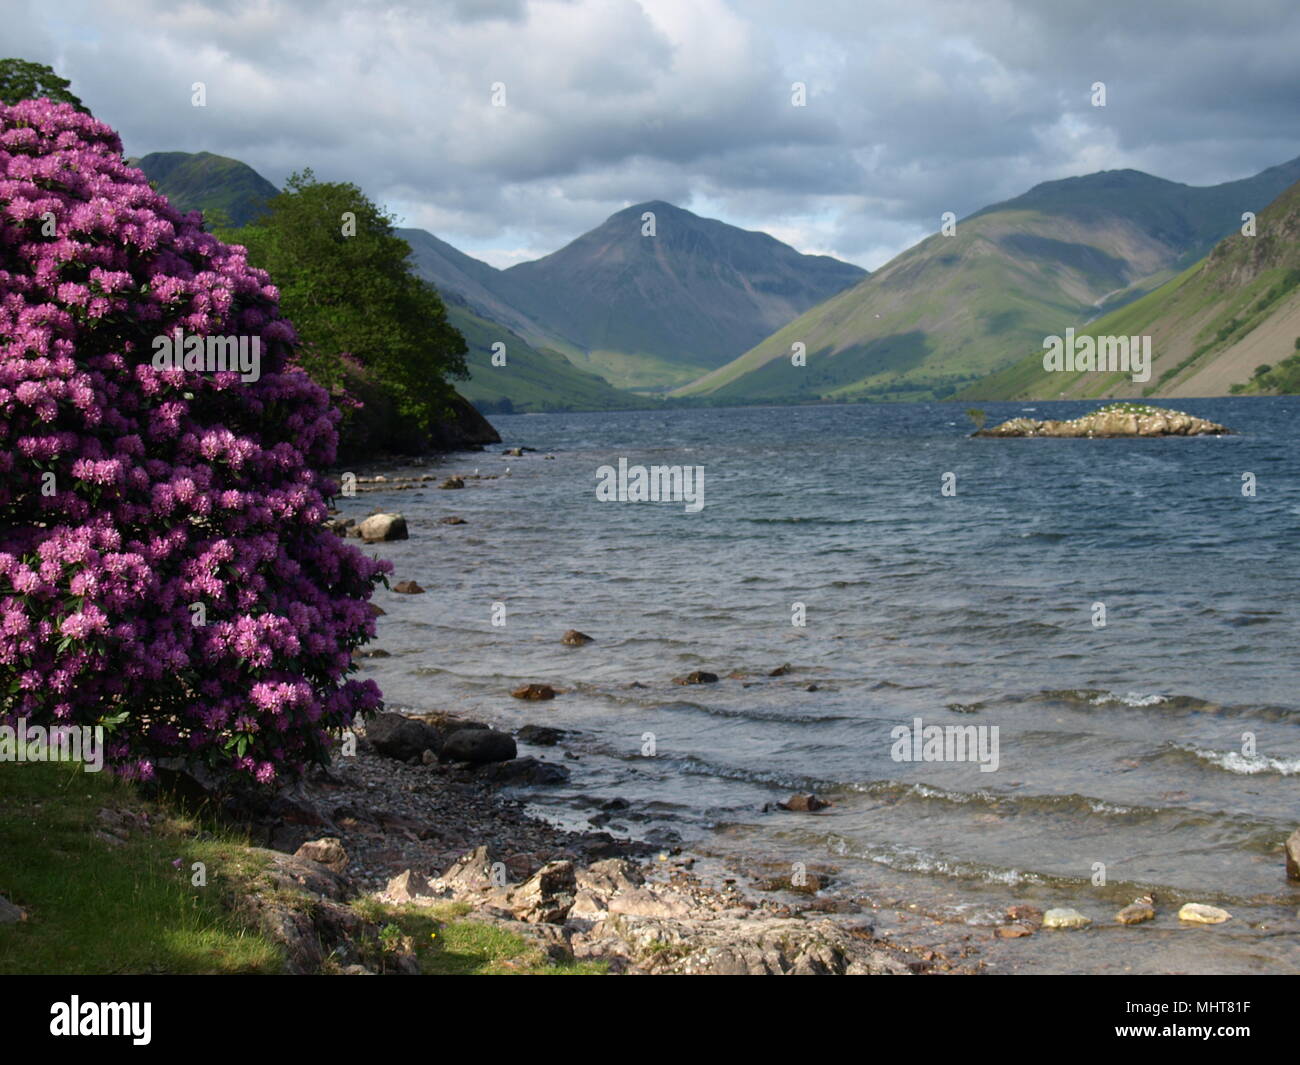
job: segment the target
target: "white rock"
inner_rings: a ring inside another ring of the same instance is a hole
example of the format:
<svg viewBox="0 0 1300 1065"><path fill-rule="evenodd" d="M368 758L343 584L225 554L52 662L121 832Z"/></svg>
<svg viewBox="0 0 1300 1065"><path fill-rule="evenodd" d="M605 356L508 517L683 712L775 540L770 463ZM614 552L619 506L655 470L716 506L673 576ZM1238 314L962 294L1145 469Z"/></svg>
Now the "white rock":
<svg viewBox="0 0 1300 1065"><path fill-rule="evenodd" d="M1192 923L1205 924L1217 924L1225 922L1231 918L1231 914L1225 910L1205 904L1195 903L1186 903L1179 911L1178 916L1180 920Z"/></svg>

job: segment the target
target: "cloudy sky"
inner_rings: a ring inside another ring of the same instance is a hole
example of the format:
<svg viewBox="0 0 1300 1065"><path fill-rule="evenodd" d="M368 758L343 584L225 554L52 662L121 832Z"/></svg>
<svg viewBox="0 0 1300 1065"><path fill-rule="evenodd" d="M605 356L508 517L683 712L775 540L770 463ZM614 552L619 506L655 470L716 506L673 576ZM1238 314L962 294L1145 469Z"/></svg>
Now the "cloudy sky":
<svg viewBox="0 0 1300 1065"><path fill-rule="evenodd" d="M1300 8L1296 0L721 0L440 0L402 4L337 0L0 0L1 53L43 61L58 69L92 110L120 131L129 155L159 150L210 151L242 159L278 185L291 170L311 165L321 179L352 181L403 218L498 266L546 254L626 205L657 198L874 269L936 227L944 210L964 214L1054 178L1128 166L1194 185L1234 179L1300 155ZM191 106L191 84L206 83L207 107ZM1092 106L1093 83L1105 83L1106 107ZM791 103L794 82L806 85L806 107ZM504 106L493 106L493 83L504 85Z"/></svg>

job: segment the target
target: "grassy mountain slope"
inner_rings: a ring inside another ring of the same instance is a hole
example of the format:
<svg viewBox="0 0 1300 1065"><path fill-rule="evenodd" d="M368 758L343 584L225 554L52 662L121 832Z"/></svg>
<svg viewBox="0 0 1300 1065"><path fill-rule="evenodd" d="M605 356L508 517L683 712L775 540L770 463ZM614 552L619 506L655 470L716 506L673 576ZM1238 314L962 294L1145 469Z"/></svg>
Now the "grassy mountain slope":
<svg viewBox="0 0 1300 1065"><path fill-rule="evenodd" d="M628 207L553 254L501 271L496 291L515 308L582 348L574 361L603 375L616 385L649 389L686 382L738 355L774 329L861 278L865 271L829 257L804 255L767 234L743 230L658 201ZM642 236L642 214L654 212L656 234Z"/></svg>
<svg viewBox="0 0 1300 1065"><path fill-rule="evenodd" d="M457 382L457 390L483 411L529 412L553 410L601 410L644 406L645 400L615 389L601 377L581 371L558 352L533 347L515 333L477 313L453 295L445 298L449 321L464 337L469 350L466 359L471 375L469 380ZM505 366L492 366L492 350L495 343L505 344Z"/></svg>
<svg viewBox="0 0 1300 1065"><path fill-rule="evenodd" d="M1258 216L1254 238L1237 233L1221 241L1207 256L1146 296L1089 324L1082 332L1095 336L1152 336L1152 375L1146 383L1132 381L1132 374L1045 372L1040 346L1012 366L967 389L961 398L980 399L1214 396L1236 391L1294 390L1299 383L1282 363L1297 357L1300 334L1300 186L1294 184ZM1272 372L1253 377L1260 365L1271 367Z"/></svg>
<svg viewBox="0 0 1300 1065"><path fill-rule="evenodd" d="M236 227L245 225L261 213L267 202L280 191L249 166L237 160L209 153L157 152L129 161L145 173L174 206L183 211L220 212L226 223Z"/></svg>
<svg viewBox="0 0 1300 1065"><path fill-rule="evenodd" d="M1240 224L1241 211L1260 209L1300 176L1300 159L1244 180L1206 188L1194 188L1132 171L1106 172L1037 186L1021 197L982 210L957 223L955 235L932 235L853 287L802 315L731 363L678 390L676 394L726 399L941 399L1009 366L1028 349L1039 350L1042 338L1093 318L1099 311L1141 296L1205 251L1209 244ZM806 345L807 366L792 365L792 344Z"/></svg>

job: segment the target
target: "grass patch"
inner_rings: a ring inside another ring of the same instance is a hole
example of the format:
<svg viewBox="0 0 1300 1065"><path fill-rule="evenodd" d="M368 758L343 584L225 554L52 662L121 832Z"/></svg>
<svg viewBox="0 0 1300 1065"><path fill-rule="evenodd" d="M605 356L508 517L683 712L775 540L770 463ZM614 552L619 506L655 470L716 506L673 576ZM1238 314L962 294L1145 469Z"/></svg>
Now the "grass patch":
<svg viewBox="0 0 1300 1065"><path fill-rule="evenodd" d="M369 920L390 922L412 940L422 973L426 975L601 975L608 972L607 963L600 962L557 961L548 957L544 951L516 933L485 923L461 919L470 907L453 902L440 906L384 905L374 900L362 900L355 908Z"/></svg>
<svg viewBox="0 0 1300 1065"><path fill-rule="evenodd" d="M196 821L136 797L131 787L106 773L90 774L68 763L6 763L0 766L0 894L29 912L25 922L0 926L0 971L7 974L264 973L281 972L283 957L278 945L240 924L222 903L229 886L261 872L241 839L204 830ZM148 815L148 827L130 831L123 843L102 837L107 827L98 814L104 808ZM192 863L206 864L207 887L191 887Z"/></svg>

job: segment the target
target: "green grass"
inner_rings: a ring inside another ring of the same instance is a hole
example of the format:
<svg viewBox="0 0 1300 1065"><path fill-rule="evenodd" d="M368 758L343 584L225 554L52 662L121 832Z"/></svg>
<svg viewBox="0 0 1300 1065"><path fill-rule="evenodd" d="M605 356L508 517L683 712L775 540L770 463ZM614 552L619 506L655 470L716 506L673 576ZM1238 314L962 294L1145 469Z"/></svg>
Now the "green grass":
<svg viewBox="0 0 1300 1065"><path fill-rule="evenodd" d="M469 909L465 904L451 903L436 906L384 905L371 899L357 903L358 912L370 921L389 921L412 941L423 973L427 975L601 975L607 972L606 962L553 961L539 948L513 932L480 922L460 920Z"/></svg>
<svg viewBox="0 0 1300 1065"><path fill-rule="evenodd" d="M281 971L283 958L277 945L239 924L221 904L227 882L257 873L241 840L201 832L197 824L178 815L165 815L134 798L129 787L105 774L83 773L79 766L53 763L6 763L0 766L0 893L30 913L26 922L0 926L0 971L7 974L268 973ZM127 841L116 846L96 836L99 809L107 807L150 811L153 831L133 831ZM190 868L196 860L206 863L209 886L192 888Z"/></svg>
<svg viewBox="0 0 1300 1065"><path fill-rule="evenodd" d="M0 894L29 913L26 922L0 925L0 973L12 975L215 974L266 974L283 972L284 956L279 945L239 919L241 898L255 888L262 894L291 894L267 886L263 862L240 835L207 824L165 802L142 800L131 786L105 773L86 773L72 763L0 763ZM425 975L598 975L608 971L604 963L554 961L523 937L488 924L462 919L468 907L454 903L438 907L386 906L370 898L353 903L359 914L379 926L374 950L391 950L409 936ZM100 837L106 826L99 816L104 809L148 816L148 828L132 828L120 844ZM194 862L206 865L207 887L191 886Z"/></svg>

